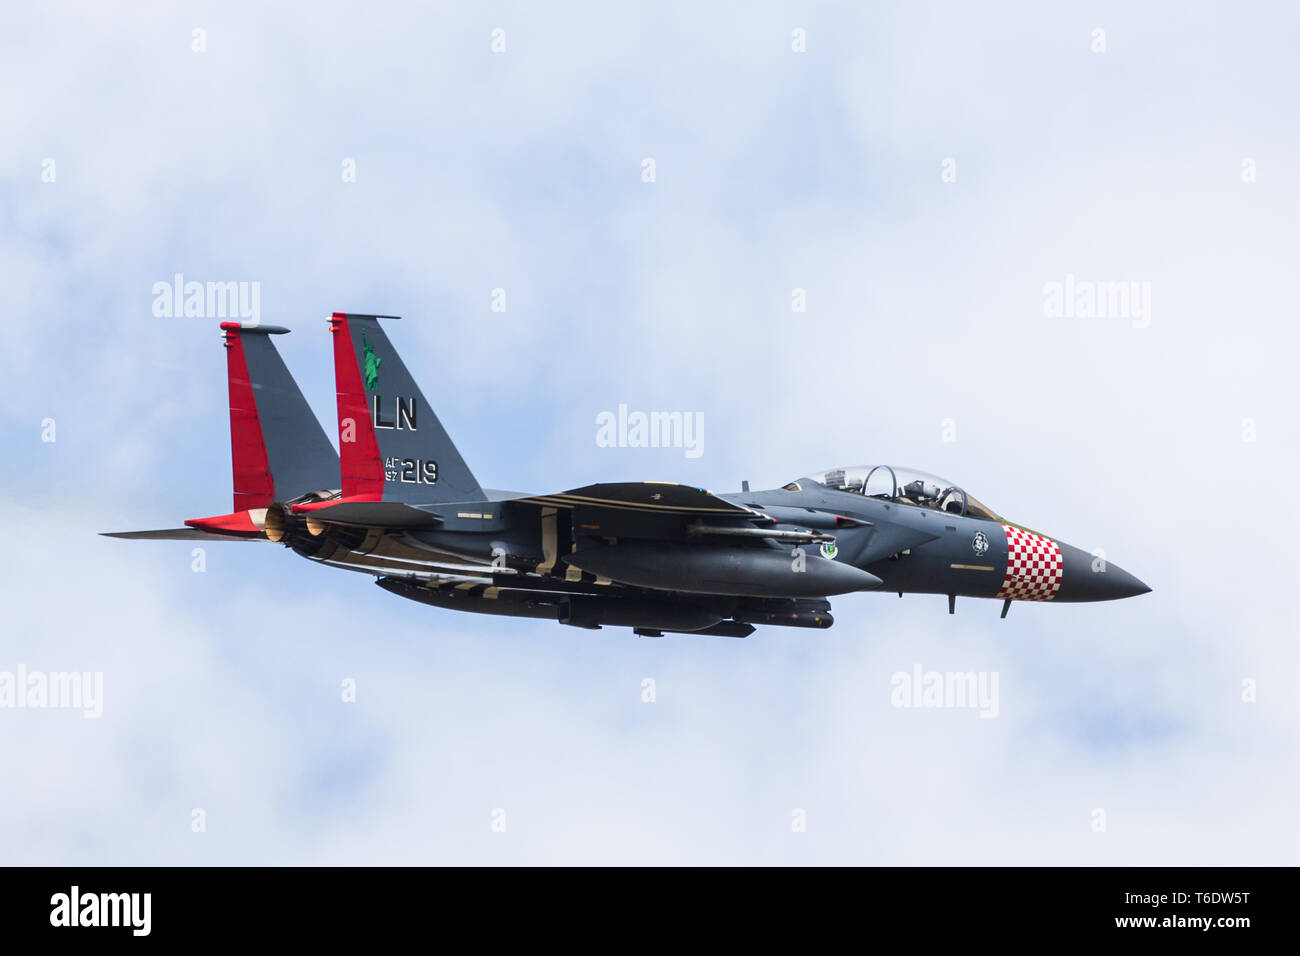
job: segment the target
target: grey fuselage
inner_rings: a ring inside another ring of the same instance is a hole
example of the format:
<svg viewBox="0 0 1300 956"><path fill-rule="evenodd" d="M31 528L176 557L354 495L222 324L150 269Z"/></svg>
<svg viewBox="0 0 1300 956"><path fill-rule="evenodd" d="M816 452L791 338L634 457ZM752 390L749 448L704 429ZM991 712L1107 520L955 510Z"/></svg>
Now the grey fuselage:
<svg viewBox="0 0 1300 956"><path fill-rule="evenodd" d="M735 535L700 533L698 521L688 517L582 506L544 508L525 496L488 491L488 502L436 506L443 521L437 528L408 530L405 539L412 545L474 561L495 562L499 568L538 579L592 587L621 585L635 589L640 596L740 596L794 599L863 590L1019 600L1071 602L1109 600L1150 590L1135 578L1101 558L1002 520L944 511L827 487L807 478L784 488L716 496L770 519L758 528L742 518L709 518L708 528L735 527ZM834 537L833 543L792 542L779 536L790 533L820 534ZM829 573L828 561L867 573L856 578ZM714 563L735 566L718 575L708 573ZM827 582L826 591L810 585L809 574Z"/></svg>

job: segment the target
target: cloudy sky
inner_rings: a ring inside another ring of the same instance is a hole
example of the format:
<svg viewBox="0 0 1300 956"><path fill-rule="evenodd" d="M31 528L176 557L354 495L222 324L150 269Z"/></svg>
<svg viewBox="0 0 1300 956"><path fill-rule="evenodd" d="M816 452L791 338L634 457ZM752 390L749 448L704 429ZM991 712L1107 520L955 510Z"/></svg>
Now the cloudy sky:
<svg viewBox="0 0 1300 956"><path fill-rule="evenodd" d="M960 863L1135 864L1294 863L1297 857L1297 616L1293 604L1300 432L1295 419L1300 186L1300 15L1287 4L869 4L364 4L8 5L0 18L0 517L13 542L0 559L0 670L103 672L103 712L0 708L0 861L8 863ZM188 543L105 540L96 531L162 527L231 509L224 359L213 319L155 316L153 284L189 279L259 283L261 319L295 329L277 343L321 419L334 431L328 312L399 313L390 333L483 485L548 493L600 480L676 480L724 491L772 486L834 465L893 461L945 474L1006 516L1115 561L1153 586L1153 594L1111 605L1018 605L1001 621L996 602L869 594L836 599L833 630L762 629L747 640L665 637L460 615L399 600L360 575L314 566L271 544L208 545L199 573ZM597 447L595 416L618 408L700 412L704 452ZM998 713L893 706L891 675L916 669L997 674ZM1046 290L1067 282L1135 283L1151 297L1143 315L1052 315Z"/></svg>

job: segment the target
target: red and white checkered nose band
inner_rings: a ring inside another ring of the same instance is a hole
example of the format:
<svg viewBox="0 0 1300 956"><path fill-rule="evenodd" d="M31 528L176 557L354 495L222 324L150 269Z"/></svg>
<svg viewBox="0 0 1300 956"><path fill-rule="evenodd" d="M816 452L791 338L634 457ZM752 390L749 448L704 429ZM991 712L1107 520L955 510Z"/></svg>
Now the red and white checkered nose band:
<svg viewBox="0 0 1300 956"><path fill-rule="evenodd" d="M1004 524L1008 548L1007 567L1003 584L996 598L1031 601L1049 601L1057 595L1063 575L1063 555L1058 545L1050 539Z"/></svg>

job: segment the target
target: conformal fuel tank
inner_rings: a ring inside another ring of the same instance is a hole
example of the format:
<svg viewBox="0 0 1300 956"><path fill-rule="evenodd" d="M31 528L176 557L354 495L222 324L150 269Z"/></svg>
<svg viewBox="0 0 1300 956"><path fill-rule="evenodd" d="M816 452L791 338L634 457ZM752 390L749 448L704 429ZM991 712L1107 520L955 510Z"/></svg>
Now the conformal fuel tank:
<svg viewBox="0 0 1300 956"><path fill-rule="evenodd" d="M584 571L627 585L685 592L764 597L815 597L874 589L883 582L878 577L853 566L806 553L795 554L793 550L758 547L745 548L653 542L628 542L582 549L564 556L565 562Z"/></svg>

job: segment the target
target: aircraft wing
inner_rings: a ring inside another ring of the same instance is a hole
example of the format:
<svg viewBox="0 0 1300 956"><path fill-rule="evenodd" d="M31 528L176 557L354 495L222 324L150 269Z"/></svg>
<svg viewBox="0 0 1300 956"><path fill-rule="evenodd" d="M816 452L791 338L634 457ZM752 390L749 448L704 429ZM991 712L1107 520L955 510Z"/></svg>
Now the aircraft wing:
<svg viewBox="0 0 1300 956"><path fill-rule="evenodd" d="M676 483L647 481L637 482L599 483L556 494L515 498L512 502L562 508L601 508L676 516L713 517L762 517L760 512L726 500L704 489Z"/></svg>
<svg viewBox="0 0 1300 956"><path fill-rule="evenodd" d="M550 495L528 495L503 499L503 504L587 510L610 509L620 512L637 512L644 516L661 516L669 519L714 517L763 518L762 513L721 498L706 490L670 482L625 482L596 484ZM398 502L374 501L358 497L294 504L293 510L321 522L385 528L410 528L433 527L442 523L442 518L437 514Z"/></svg>

